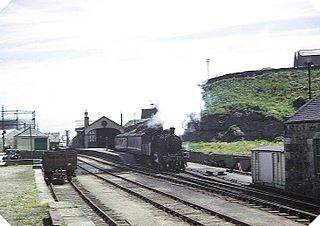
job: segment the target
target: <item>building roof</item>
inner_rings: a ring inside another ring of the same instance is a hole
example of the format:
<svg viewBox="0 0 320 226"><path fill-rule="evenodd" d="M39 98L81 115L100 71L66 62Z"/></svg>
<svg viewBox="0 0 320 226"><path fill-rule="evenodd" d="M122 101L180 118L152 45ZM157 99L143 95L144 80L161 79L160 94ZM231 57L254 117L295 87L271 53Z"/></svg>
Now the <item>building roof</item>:
<svg viewBox="0 0 320 226"><path fill-rule="evenodd" d="M17 137L31 137L29 136L36 137L41 137L45 138L49 137L47 135L43 133L38 130L34 129L31 129L31 132L30 130L29 128L25 130L14 136Z"/></svg>
<svg viewBox="0 0 320 226"><path fill-rule="evenodd" d="M261 147L257 147L251 150L252 151L258 151L273 152L284 152L284 146L263 146Z"/></svg>
<svg viewBox="0 0 320 226"><path fill-rule="evenodd" d="M103 128L109 128L118 130L122 133L124 132L124 128L120 125L108 118L104 116L101 117L101 118L95 121L88 126L84 128L84 130L85 134L86 134L92 130L94 129Z"/></svg>
<svg viewBox="0 0 320 226"><path fill-rule="evenodd" d="M286 121L285 120L285 124L291 123L304 122L312 122L319 121L320 123L320 95L311 100L300 108L293 116Z"/></svg>

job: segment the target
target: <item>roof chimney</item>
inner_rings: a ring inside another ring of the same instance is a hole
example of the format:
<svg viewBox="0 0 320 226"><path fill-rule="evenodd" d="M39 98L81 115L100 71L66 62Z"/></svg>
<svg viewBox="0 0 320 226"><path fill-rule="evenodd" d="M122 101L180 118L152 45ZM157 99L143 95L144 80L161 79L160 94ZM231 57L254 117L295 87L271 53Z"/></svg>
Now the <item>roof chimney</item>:
<svg viewBox="0 0 320 226"><path fill-rule="evenodd" d="M84 127L90 126L89 125L89 120L87 108L84 113Z"/></svg>

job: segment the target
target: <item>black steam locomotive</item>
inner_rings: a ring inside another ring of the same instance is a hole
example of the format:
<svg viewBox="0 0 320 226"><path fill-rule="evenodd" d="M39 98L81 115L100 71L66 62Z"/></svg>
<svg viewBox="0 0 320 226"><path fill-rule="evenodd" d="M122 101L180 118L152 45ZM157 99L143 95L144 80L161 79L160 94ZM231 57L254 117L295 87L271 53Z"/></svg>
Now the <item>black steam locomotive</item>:
<svg viewBox="0 0 320 226"><path fill-rule="evenodd" d="M128 152L132 153L136 157L137 161L143 164L148 165L154 168L161 170L172 170L177 171L184 170L187 162L188 156L188 152L182 148L182 141L179 137L175 135L175 130L173 127L164 131L162 126L159 126L151 128L145 125L144 126L138 127L135 131L117 135L115 138L115 148L120 151Z"/></svg>

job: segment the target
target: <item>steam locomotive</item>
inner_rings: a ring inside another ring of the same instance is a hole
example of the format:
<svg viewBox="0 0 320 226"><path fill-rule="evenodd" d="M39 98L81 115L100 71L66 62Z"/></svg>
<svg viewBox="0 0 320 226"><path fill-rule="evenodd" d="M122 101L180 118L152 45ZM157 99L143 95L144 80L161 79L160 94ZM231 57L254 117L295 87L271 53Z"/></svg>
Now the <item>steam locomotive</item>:
<svg viewBox="0 0 320 226"><path fill-rule="evenodd" d="M170 129L164 130L162 126L156 126L151 128L145 125L139 127L134 131L122 134L117 135L115 138L115 147L117 150L132 153L141 164L147 165L160 170L164 170L183 171L187 162L188 156L188 152L182 148L182 141L180 137L175 134L175 128L171 127Z"/></svg>

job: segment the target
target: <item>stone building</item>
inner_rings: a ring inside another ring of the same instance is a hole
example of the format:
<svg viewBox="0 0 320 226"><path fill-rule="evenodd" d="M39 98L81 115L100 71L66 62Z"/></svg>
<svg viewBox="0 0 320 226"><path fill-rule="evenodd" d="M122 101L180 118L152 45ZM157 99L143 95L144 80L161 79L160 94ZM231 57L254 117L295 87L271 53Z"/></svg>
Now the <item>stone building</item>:
<svg viewBox="0 0 320 226"><path fill-rule="evenodd" d="M104 116L94 122L90 123L88 113L86 110L84 120L84 126L82 127L76 128L77 135L73 138L72 143L72 147L83 148L106 148L108 145L108 148L114 148L114 140L115 136L119 134L124 132L124 128L120 125L115 122Z"/></svg>
<svg viewBox="0 0 320 226"><path fill-rule="evenodd" d="M285 129L284 149L285 153L286 190L293 192L318 198L320 198L320 96L317 96L303 106L289 119L284 123Z"/></svg>

